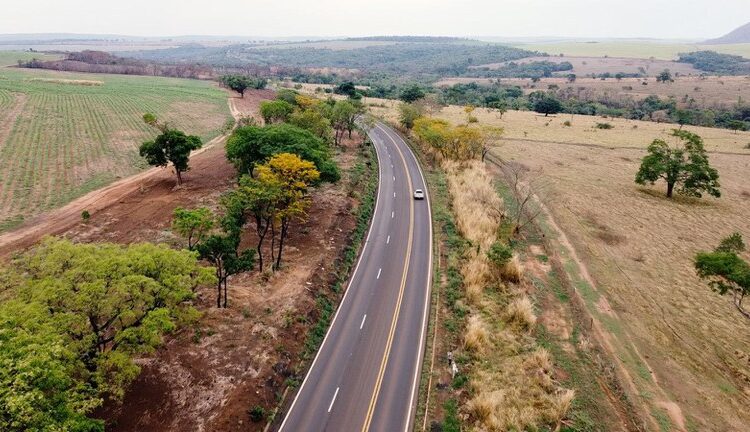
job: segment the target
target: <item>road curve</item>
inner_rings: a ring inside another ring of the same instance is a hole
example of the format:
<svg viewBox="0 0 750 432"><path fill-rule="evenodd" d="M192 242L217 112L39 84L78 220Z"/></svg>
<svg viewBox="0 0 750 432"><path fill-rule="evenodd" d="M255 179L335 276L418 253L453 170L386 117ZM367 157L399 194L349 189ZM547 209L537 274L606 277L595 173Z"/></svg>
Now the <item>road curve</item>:
<svg viewBox="0 0 750 432"><path fill-rule="evenodd" d="M395 131L378 122L368 133L376 150L379 163L379 181L376 205L367 239L347 289L326 336L295 398L279 428L280 432L303 432L410 431L416 402L429 308L432 265L432 232L429 196L418 161L408 146ZM413 200L414 189L423 189L426 195L424 202Z"/></svg>

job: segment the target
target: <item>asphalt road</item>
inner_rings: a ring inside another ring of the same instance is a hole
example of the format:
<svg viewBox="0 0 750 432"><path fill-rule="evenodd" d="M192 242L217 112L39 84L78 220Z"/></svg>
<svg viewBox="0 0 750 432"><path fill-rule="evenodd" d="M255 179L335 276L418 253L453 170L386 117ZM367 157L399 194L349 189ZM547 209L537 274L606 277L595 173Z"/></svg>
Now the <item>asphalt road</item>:
<svg viewBox="0 0 750 432"><path fill-rule="evenodd" d="M325 338L279 430L285 432L329 431L346 432L369 431L399 432L411 430L423 353L429 305L432 264L432 234L429 195L418 162L406 143L391 128L378 123L369 133L379 159L379 185L376 206L368 235L352 278ZM426 200L413 200L414 189L423 189Z"/></svg>

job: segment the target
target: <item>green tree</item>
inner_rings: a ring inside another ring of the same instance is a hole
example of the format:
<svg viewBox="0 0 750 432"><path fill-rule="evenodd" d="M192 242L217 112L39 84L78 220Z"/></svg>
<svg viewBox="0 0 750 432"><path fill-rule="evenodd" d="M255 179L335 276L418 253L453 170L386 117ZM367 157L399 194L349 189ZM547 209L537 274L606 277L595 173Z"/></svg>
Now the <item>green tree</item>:
<svg viewBox="0 0 750 432"><path fill-rule="evenodd" d="M533 110L538 113L545 114L545 118L550 114L556 114L563 111L563 106L561 101L554 96L543 92L536 92L529 96L532 102Z"/></svg>
<svg viewBox="0 0 750 432"><path fill-rule="evenodd" d="M246 220L250 220L254 227L257 237L256 254L258 261L259 271L264 272L264 260L263 245L276 220L277 210L283 198L281 186L278 182L271 182L244 175L240 178L239 187L222 197L222 203L227 211L227 217L235 220L234 226L243 226Z"/></svg>
<svg viewBox="0 0 750 432"><path fill-rule="evenodd" d="M401 93L399 97L400 100L406 103L412 103L416 101L425 97L425 92L419 85L415 84L404 89Z"/></svg>
<svg viewBox="0 0 750 432"><path fill-rule="evenodd" d="M357 95L357 91L355 86L353 82L344 82L334 87L334 93L339 94L345 95L351 98L355 98Z"/></svg>
<svg viewBox="0 0 750 432"><path fill-rule="evenodd" d="M668 69L666 69L660 73L656 78L657 82L667 83L668 82L673 82L674 80L671 73Z"/></svg>
<svg viewBox="0 0 750 432"><path fill-rule="evenodd" d="M223 85L232 90L240 93L241 97L244 98L244 93L248 88L261 89L267 85L267 81L263 78L254 78L243 75L223 75L219 80Z"/></svg>
<svg viewBox="0 0 750 432"><path fill-rule="evenodd" d="M352 132L356 125L356 119L363 111L362 106L352 101L346 100L341 101L336 101L330 112L331 122L335 132L334 138L334 142L337 146L341 143L344 133L348 131L349 139L351 136Z"/></svg>
<svg viewBox="0 0 750 432"><path fill-rule="evenodd" d="M653 184L661 178L667 183L667 197L673 197L673 191L677 188L678 193L690 196L701 197L704 192L715 197L720 197L718 171L710 166L702 139L697 135L687 131L674 129L672 135L680 139L682 145L677 147L670 147L664 140L656 139L650 144L647 150L648 154L642 159L642 163L635 179L636 183L643 185L648 183Z"/></svg>
<svg viewBox="0 0 750 432"><path fill-rule="evenodd" d="M750 311L746 310L742 303L745 297L750 295L750 264L738 255L746 249L741 234L735 233L721 241L720 245L713 252L701 252L696 255L693 263L700 278L708 281L710 288L721 295L732 294L733 303L737 309L745 318L750 319Z"/></svg>
<svg viewBox="0 0 750 432"><path fill-rule="evenodd" d="M246 271L251 270L254 264L255 256L255 251L251 249L246 250L241 253L239 252L240 240L240 234L239 230L242 226L231 226L228 233L216 234L209 236L196 247L201 259L209 261L214 267L217 284L217 291L216 304L217 308L228 308L228 290L227 288L229 276Z"/></svg>
<svg viewBox="0 0 750 432"><path fill-rule="evenodd" d="M150 125L157 127L161 132L154 140L144 142L139 149L140 156L145 158L148 163L153 166L165 167L170 163L174 166L177 179L177 185L182 185L182 173L189 169L189 158L192 151L198 149L202 146L202 142L199 137L191 135L187 135L183 132L178 130L169 128L166 124L159 124L155 116L148 113L144 115L144 122Z"/></svg>
<svg viewBox="0 0 750 432"><path fill-rule="evenodd" d="M285 122L294 111L294 106L291 104L283 100L276 100L272 101L263 101L260 105L260 113L266 124Z"/></svg>
<svg viewBox="0 0 750 432"><path fill-rule="evenodd" d="M414 125L414 121L423 115L423 109L415 104L402 103L398 105L399 117L399 121L402 126L410 131Z"/></svg>
<svg viewBox="0 0 750 432"><path fill-rule="evenodd" d="M87 431L102 431L103 423L85 417L105 399L121 400L127 387L137 376L140 370L133 358L153 351L160 343L164 334L195 318L197 313L190 304L197 286L213 283L212 269L199 266L196 253L148 244L119 245L109 244L75 244L67 240L50 239L13 261L12 279L1 279L13 284L0 290L11 294L11 298L0 305L0 430Z"/></svg>
<svg viewBox="0 0 750 432"><path fill-rule="evenodd" d="M172 230L187 240L188 249L192 250L198 244L205 238L214 226L214 216L210 209L202 207L190 210L179 207L174 210L173 215Z"/></svg>
<svg viewBox="0 0 750 432"><path fill-rule="evenodd" d="M748 123L744 121L740 120L731 120L726 123L727 128L728 128L735 131L736 134L739 131L746 131L748 128Z"/></svg>
<svg viewBox="0 0 750 432"><path fill-rule="evenodd" d="M330 150L327 144L309 131L289 124L279 124L263 127L249 126L236 129L227 141L226 148L227 157L233 162L240 174L248 174L252 176L255 166L268 160L274 155L281 153L293 153L305 160L313 162L320 173L320 180L330 182L335 182L339 180L340 174L337 166L332 159Z"/></svg>
<svg viewBox="0 0 750 432"><path fill-rule="evenodd" d="M325 117L319 109L312 108L296 112L290 115L288 121L291 124L307 130L311 132L328 143L333 140L332 136L333 132L329 119Z"/></svg>

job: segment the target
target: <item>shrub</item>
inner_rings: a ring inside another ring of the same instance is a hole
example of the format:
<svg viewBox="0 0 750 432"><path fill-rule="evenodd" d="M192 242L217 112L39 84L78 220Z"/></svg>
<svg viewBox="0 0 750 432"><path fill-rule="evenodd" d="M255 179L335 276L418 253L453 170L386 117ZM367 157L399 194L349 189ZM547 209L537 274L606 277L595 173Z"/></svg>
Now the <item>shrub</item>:
<svg viewBox="0 0 750 432"><path fill-rule="evenodd" d="M568 120L563 123L563 125L566 127L571 127L572 125L571 121Z"/></svg>
<svg viewBox="0 0 750 432"><path fill-rule="evenodd" d="M466 331L464 338L464 345L466 349L479 353L483 353L489 344L489 334L485 326L480 317L476 315L471 315L468 320Z"/></svg>
<svg viewBox="0 0 750 432"><path fill-rule="evenodd" d="M258 423L256 422L260 422L264 420L266 416L266 412L264 408L258 405L256 405L248 411L249 416L252 421Z"/></svg>
<svg viewBox="0 0 750 432"><path fill-rule="evenodd" d="M91 216L88 210L83 210L81 214L81 217L83 221L87 221L89 220Z"/></svg>
<svg viewBox="0 0 750 432"><path fill-rule="evenodd" d="M508 282L519 283L523 276L523 268L517 255L510 260L504 265L500 269L500 275L501 279Z"/></svg>
<svg viewBox="0 0 750 432"><path fill-rule="evenodd" d="M597 123L595 127L598 129L609 130L609 129L613 129L614 127L612 124L608 123Z"/></svg>
<svg viewBox="0 0 750 432"><path fill-rule="evenodd" d="M516 324L523 329L529 330L535 326L537 318L534 313L532 304L528 297L524 296L515 300L509 304L506 311L507 315L507 321L512 324Z"/></svg>

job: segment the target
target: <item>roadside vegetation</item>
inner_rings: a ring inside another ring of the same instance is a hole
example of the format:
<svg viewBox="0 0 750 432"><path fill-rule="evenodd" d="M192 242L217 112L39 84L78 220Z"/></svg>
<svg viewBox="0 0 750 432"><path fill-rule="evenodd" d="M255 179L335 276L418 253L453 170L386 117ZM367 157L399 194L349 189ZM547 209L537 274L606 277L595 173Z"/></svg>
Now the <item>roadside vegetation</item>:
<svg viewBox="0 0 750 432"><path fill-rule="evenodd" d="M505 206L494 187L492 178L480 160L486 141L501 134L499 130L488 130L467 124L454 127L447 122L428 117L420 117L413 121L412 135L427 155L445 171L445 180L456 229L453 235L450 219L440 222L448 236L446 295L448 317L443 320L449 337L459 344L449 356L449 364L455 362L459 374L450 376L448 384L455 389L454 397L446 399L443 407L443 427L459 431L460 419L478 429L502 431L512 429L560 428L576 393L561 387L552 376L553 364L549 352L537 345L534 335L537 319L533 304L518 284L523 280L523 269L513 248L515 229L506 218ZM401 108L402 125L408 125L406 118L410 110ZM470 122L472 110L468 109L464 112ZM446 218L443 212L438 212L436 217Z"/></svg>

